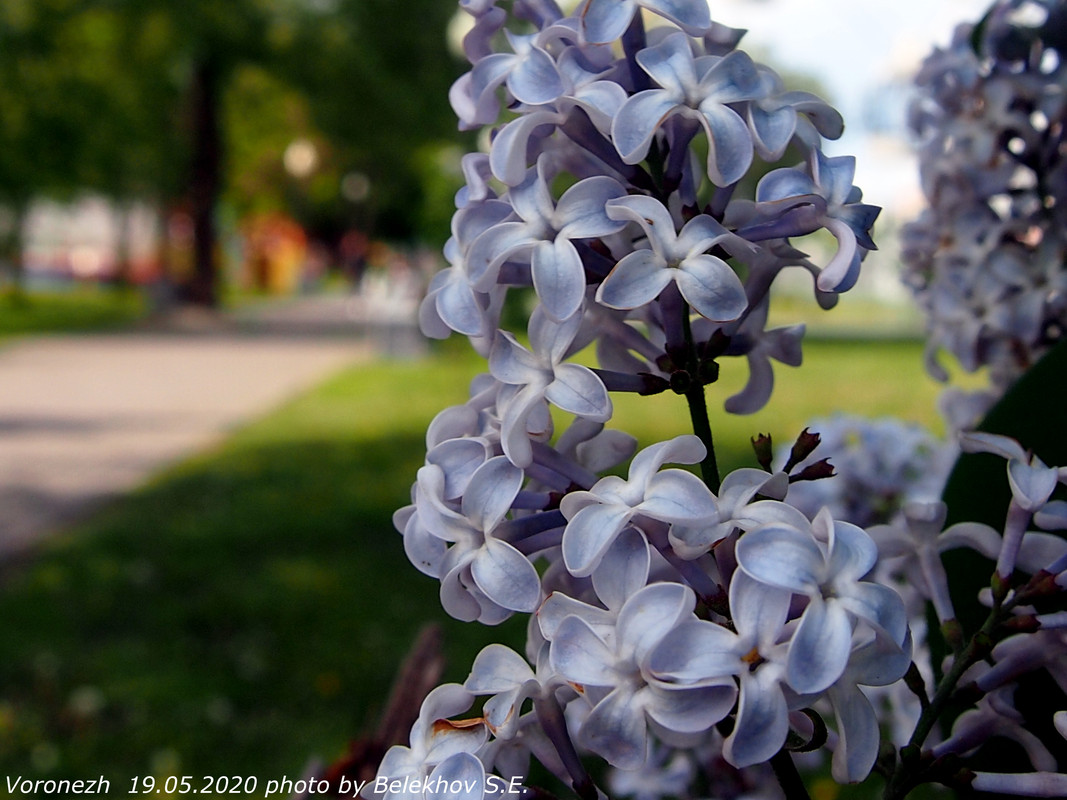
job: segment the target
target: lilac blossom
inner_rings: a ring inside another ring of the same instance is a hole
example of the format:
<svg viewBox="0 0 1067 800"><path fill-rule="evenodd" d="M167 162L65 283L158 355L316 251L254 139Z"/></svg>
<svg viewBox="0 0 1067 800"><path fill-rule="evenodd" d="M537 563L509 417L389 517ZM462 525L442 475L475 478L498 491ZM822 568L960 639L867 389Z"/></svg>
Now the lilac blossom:
<svg viewBox="0 0 1067 800"><path fill-rule="evenodd" d="M730 607L736 632L713 622L692 620L677 627L664 639L653 653L651 663L653 674L661 680L684 686L700 686L708 682L719 684L724 676L737 676L740 683L739 707L733 730L726 739L723 752L727 761L739 768L767 761L782 748L788 731L788 705L785 686L788 645L783 629L787 620L791 595L789 591L764 585L740 573L731 583Z"/></svg>
<svg viewBox="0 0 1067 800"><path fill-rule="evenodd" d="M708 175L716 186L727 186L739 180L751 165L753 154L752 137L744 120L729 104L751 99L758 94L760 83L756 67L748 56L739 50L721 58L695 59L687 36L676 34L668 37L659 45L641 51L636 60L661 88L646 90L631 96L620 108L612 126L612 138L623 161L630 164L642 161L647 155L655 133L666 120L677 114L696 120L705 130L709 145L707 163Z"/></svg>
<svg viewBox="0 0 1067 800"><path fill-rule="evenodd" d="M717 244L732 236L718 222L706 215L694 217L677 233L670 214L664 206L651 198L636 196L616 199L607 203L607 215L614 219L636 222L646 234L651 249L634 251L620 260L601 284L596 294L597 301L611 308L634 309L655 300L671 281L676 282L683 297L696 311L709 320L722 322L737 319L748 305L741 280L723 260L707 253Z"/></svg>
<svg viewBox="0 0 1067 800"><path fill-rule="evenodd" d="M570 493L560 506L568 521L563 540L563 558L568 570L578 576L590 575L615 539L631 521L640 528L642 517L663 522L689 525L711 519L716 512L715 498L701 480L691 473L676 469L659 470L665 462L689 464L698 462L707 454L698 437L687 435L652 446L640 452L632 461L627 479L611 476L604 477L588 491Z"/></svg>
<svg viewBox="0 0 1067 800"><path fill-rule="evenodd" d="M825 509L810 524L801 516L782 506L778 518L747 531L738 542L737 557L740 568L759 582L806 596L808 601L790 646L787 668L787 681L800 693L822 692L840 677L848 661L855 622L861 619L899 644L904 641L907 627L903 603L891 588L861 580L876 565L877 547L866 532L851 524L833 520Z"/></svg>
<svg viewBox="0 0 1067 800"><path fill-rule="evenodd" d="M804 499L805 483L829 470L804 468L810 449L775 470L768 440L756 443L756 467L720 472L709 404L740 415L766 406L775 386L772 362L800 366L803 324L767 328L779 274L794 267L814 277L816 303L828 310L856 281L878 211L853 184L855 159L824 154L822 141L841 135L841 116L816 96L789 90L774 71L741 51L742 32L713 22L704 0L586 0L568 15L552 0L463 0L474 26L463 42L470 68L449 93L463 129L483 128L486 152L465 157L445 269L432 280L419 324L430 337L465 336L490 369L471 383L468 399L433 418L409 504L393 516L414 567L440 582L440 603L451 616L494 626L515 614L528 614L525 648L491 644L476 656L465 684L431 692L408 747L390 750L378 773L469 780L472 800L492 794L490 776L526 777L533 758L583 798L607 797L597 783L605 762L617 771L611 785L636 796L775 796L772 779L799 796L790 747L809 739L805 769L826 756L837 782L863 781L883 746L881 727L907 718L912 730L894 738L926 753L894 761L886 797L902 800L938 747L935 713L958 689L980 696L977 713L1000 713L1013 684L1037 668L1059 679L1067 616L1038 601L1067 585L1067 543L1047 531L1067 529L1067 504L1051 498L1063 471L1037 461L1017 443L980 436L966 446L1003 454L1014 499L1003 531L968 522L944 531L944 508L903 504L914 482L905 465L926 440L886 435L839 463L839 487L872 487L885 523L903 505L904 514L880 529ZM1005 349L1007 339L1053 335L1045 316L1060 305L1058 269L1031 269L1030 247L1054 258L1060 234L1020 227L1033 205L1024 184L1017 193L955 224L956 250L941 264L938 233L924 228L905 246L931 278L931 304L955 314L944 335L976 357ZM1041 111L1049 137L1063 115L1056 98L1018 78L1030 69L1018 63L985 86L980 65L955 57L952 73L995 119L990 129L954 128L967 154L997 155L1003 126L1017 122L1016 94ZM989 650L954 641L936 685L924 637L927 599L946 623L962 602L987 603ZM946 169L927 169L923 185L947 203L971 207L1018 177L1000 162L961 181L949 173L960 160L944 140ZM695 432L643 443L624 431L621 394L662 394ZM996 556L1006 571L976 598L950 598L941 553L954 546ZM933 281L955 259L987 264L981 283ZM799 251L800 239L826 230L838 245L826 262ZM718 384L720 369L743 357L748 379L732 395ZM982 728L965 715L952 753L965 760ZM1014 148L1037 157L1037 141L1028 134ZM1038 761L1032 774L1050 786L1051 765ZM940 100L953 103L950 83L933 85ZM754 178L756 155L770 164L761 181ZM462 719L476 696L484 699L474 719ZM903 676L913 702L901 711ZM798 167L776 163L795 151ZM1059 218L1065 203L1044 206ZM1007 313L998 303L1020 297Z"/></svg>
<svg viewBox="0 0 1067 800"><path fill-rule="evenodd" d="M673 628L690 617L696 600L690 589L679 584L659 583L647 586L631 596L620 610L614 630L607 636L599 635L577 615L564 618L551 638L550 661L555 671L572 683L582 687L583 696L593 705L579 732L580 740L614 766L635 770L646 762L649 751L649 725L682 734L705 731L727 714L735 696L731 680L708 681L698 686L676 686L658 681L650 674L649 659L657 644Z"/></svg>

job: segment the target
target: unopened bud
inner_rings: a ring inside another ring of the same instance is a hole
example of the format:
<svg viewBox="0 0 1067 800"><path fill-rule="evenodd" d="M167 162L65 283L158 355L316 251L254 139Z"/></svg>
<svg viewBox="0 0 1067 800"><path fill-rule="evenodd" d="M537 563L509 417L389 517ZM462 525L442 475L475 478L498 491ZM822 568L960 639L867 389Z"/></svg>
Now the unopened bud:
<svg viewBox="0 0 1067 800"><path fill-rule="evenodd" d="M811 433L808 428L805 428L798 437L791 450L789 458L783 470L789 472L798 464L807 459L816 448L821 441L821 436L817 433Z"/></svg>
<svg viewBox="0 0 1067 800"><path fill-rule="evenodd" d="M752 445L755 452L757 461L764 470L768 472L772 472L772 460L773 456L772 439L770 435L761 433L751 439Z"/></svg>
<svg viewBox="0 0 1067 800"><path fill-rule="evenodd" d="M806 467L798 473L789 476L790 483L801 481L807 481L823 479L832 477L836 474L833 466L827 457Z"/></svg>

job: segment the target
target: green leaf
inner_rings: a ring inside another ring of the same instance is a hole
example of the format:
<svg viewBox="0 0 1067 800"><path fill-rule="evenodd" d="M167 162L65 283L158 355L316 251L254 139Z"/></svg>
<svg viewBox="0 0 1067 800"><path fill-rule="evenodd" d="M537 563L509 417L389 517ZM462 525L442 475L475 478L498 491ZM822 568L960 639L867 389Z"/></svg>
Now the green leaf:
<svg viewBox="0 0 1067 800"><path fill-rule="evenodd" d="M1049 465L1067 465L1067 342L1062 342L1050 351L1019 380L994 407L980 425L979 430L1013 437ZM976 521L1002 531L1011 495L1004 459L990 454L961 454L948 480L942 497L948 508L947 526L962 521ZM954 604L965 633L968 637L980 627L988 611L977 603L977 592L989 584L994 564L972 551L961 550L948 551L944 557Z"/></svg>
<svg viewBox="0 0 1067 800"><path fill-rule="evenodd" d="M1054 347L1013 386L982 421L979 430L1013 437L1049 465L1067 465L1067 340ZM976 521L1002 531L1011 495L1003 457L981 454L961 454L949 478L942 497L948 508L947 525L962 521ZM995 564L973 551L962 548L946 552L943 557L956 614L968 639L981 625L989 611L977 602L978 591L989 585ZM1027 729L1037 734L1056 757L1062 769L1067 761L1067 748L1052 727L1050 708L1063 708L1067 699L1045 670L1024 679L1015 694L1015 706L1025 718ZM1003 745L1002 739L983 748L977 756L985 769L1010 772L1030 769L1025 755ZM931 647L934 664L939 664L947 648L931 624ZM949 708L941 723L946 730L963 708Z"/></svg>

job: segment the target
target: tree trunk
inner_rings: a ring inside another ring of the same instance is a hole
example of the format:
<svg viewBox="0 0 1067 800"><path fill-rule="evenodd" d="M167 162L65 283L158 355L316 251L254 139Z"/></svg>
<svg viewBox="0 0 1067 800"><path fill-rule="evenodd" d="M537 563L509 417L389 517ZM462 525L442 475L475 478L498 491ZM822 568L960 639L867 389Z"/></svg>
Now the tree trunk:
<svg viewBox="0 0 1067 800"><path fill-rule="evenodd" d="M215 60L210 56L199 58L194 65L192 83L192 104L193 142L189 192L194 230L194 270L186 292L186 300L196 304L214 307L218 304L218 288L217 235L215 212L221 186L222 145L220 111L220 70Z"/></svg>

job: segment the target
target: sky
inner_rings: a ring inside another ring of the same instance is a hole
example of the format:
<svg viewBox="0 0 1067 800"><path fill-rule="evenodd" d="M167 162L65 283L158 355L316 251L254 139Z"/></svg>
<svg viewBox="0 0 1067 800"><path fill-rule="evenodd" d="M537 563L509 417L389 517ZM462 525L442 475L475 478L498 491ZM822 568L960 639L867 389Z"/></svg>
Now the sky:
<svg viewBox="0 0 1067 800"><path fill-rule="evenodd" d="M813 75L827 91L829 101L845 116L846 135L826 148L831 155L850 154L857 156L857 183L871 202L898 210L903 217L913 216L921 204L915 162L902 127L896 137L873 132L865 120L871 113L897 120L902 126L907 86L922 60L936 46L947 46L956 23L980 19L990 0L709 0L713 20L724 24L749 29L741 46L780 71L792 70Z"/></svg>

